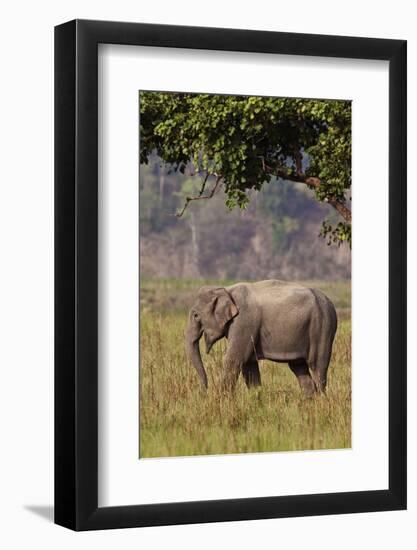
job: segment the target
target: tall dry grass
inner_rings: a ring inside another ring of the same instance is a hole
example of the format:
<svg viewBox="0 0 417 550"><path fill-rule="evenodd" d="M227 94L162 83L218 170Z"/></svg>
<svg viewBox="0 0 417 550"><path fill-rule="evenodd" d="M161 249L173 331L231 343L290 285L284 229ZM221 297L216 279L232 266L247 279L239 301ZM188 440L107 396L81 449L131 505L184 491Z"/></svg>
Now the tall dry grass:
<svg viewBox="0 0 417 550"><path fill-rule="evenodd" d="M209 390L206 395L201 392L197 375L185 357L184 338L190 289L185 282L166 281L142 283L141 296L149 298L141 301L140 368L140 457L157 457L255 452L345 448L351 446L351 352L350 285L346 283L315 283L314 286L322 288L334 301L339 313L339 325L334 345L326 395L306 400L300 392L296 378L285 364L278 364L267 361L261 361L262 388L248 390L240 377L235 393L228 396L220 395L219 388L222 360L227 345L224 339L216 344L208 356L201 350L209 381Z"/></svg>

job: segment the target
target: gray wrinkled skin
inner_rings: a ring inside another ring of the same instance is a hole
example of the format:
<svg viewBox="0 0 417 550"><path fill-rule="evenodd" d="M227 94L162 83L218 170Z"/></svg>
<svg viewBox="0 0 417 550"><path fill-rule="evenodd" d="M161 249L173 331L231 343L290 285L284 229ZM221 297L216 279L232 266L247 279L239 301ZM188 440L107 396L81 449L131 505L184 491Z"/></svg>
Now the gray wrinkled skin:
<svg viewBox="0 0 417 550"><path fill-rule="evenodd" d="M228 338L228 347L223 362L222 390L233 390L241 372L247 386L259 386L261 382L258 360L265 359L281 363L287 363L297 378L301 388L307 396L326 390L327 373L337 326L337 318L334 305L323 292L292 283L276 280L268 280L253 283L240 283L227 287L206 286L199 289L197 298L189 313L189 320L185 338L187 355L197 371L204 388L208 387L207 376L200 356L199 341L204 334L207 354L217 341L224 337Z"/></svg>

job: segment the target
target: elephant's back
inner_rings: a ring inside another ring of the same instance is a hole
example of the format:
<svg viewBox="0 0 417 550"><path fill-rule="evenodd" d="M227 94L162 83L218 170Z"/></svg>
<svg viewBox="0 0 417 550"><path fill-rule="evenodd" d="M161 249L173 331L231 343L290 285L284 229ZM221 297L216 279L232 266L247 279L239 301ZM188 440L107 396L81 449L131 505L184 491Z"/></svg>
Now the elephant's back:
<svg viewBox="0 0 417 550"><path fill-rule="evenodd" d="M304 318L311 318L311 316L324 316L335 322L336 313L332 302L322 291L304 286L298 283L291 282L274 279L270 279L256 282L244 283L238 283L229 287L229 290L239 291L254 299L263 312L276 316L277 311L285 318L289 319L295 316L300 321Z"/></svg>
<svg viewBox="0 0 417 550"><path fill-rule="evenodd" d="M290 307L296 307L297 305L314 306L315 301L314 296L309 288L296 283L273 279L249 283L250 290L254 295L260 305L282 305L286 304Z"/></svg>

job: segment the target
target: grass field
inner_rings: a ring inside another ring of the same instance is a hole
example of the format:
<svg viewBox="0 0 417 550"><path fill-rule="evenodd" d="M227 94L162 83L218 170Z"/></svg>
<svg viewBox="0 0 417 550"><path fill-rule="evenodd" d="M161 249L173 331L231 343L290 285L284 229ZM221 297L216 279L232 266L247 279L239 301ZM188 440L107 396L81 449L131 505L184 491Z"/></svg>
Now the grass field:
<svg viewBox="0 0 417 550"><path fill-rule="evenodd" d="M209 390L206 396L202 394L196 372L186 359L184 348L184 331L186 326L188 309L199 286L214 281L154 280L141 280L140 414L140 457L158 457L255 452L265 452L345 448L351 447L351 350L350 283L306 282L310 286L322 289L333 301L338 312L339 324L332 355L326 395L306 400L300 392L297 381L287 365L261 361L262 388L248 390L240 376L236 392L229 396L221 396L218 390L223 356L227 343L224 339L217 343L207 357L201 344L201 352L209 380Z"/></svg>

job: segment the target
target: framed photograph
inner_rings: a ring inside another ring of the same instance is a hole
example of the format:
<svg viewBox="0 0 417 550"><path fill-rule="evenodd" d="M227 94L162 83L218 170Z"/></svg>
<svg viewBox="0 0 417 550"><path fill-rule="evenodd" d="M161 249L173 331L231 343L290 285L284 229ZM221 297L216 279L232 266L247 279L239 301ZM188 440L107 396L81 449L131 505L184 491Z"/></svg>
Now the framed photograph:
<svg viewBox="0 0 417 550"><path fill-rule="evenodd" d="M77 20L55 27L55 523L76 530L86 530L406 509L406 41L395 40Z"/></svg>

